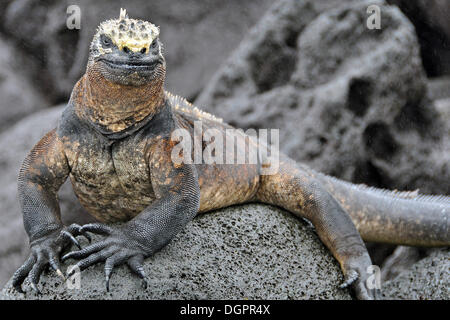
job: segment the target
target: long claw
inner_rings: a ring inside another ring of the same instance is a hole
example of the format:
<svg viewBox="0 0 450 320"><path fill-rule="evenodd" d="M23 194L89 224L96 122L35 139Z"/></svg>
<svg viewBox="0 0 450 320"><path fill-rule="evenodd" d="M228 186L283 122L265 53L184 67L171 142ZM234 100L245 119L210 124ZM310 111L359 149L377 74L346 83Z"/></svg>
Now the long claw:
<svg viewBox="0 0 450 320"><path fill-rule="evenodd" d="M64 282L66 279L63 273L62 273L60 264L57 257L55 257L53 253L50 253L49 256L49 264L50 266Z"/></svg>
<svg viewBox="0 0 450 320"><path fill-rule="evenodd" d="M37 253L37 257L36 262L29 273L29 277L31 286L34 291L38 294L40 294L40 292L37 286L38 283L41 275L45 268L47 264L44 260L42 253L39 250Z"/></svg>
<svg viewBox="0 0 450 320"><path fill-rule="evenodd" d="M26 293L24 292L21 285L13 285L14 289L18 292L22 294Z"/></svg>
<svg viewBox="0 0 450 320"><path fill-rule="evenodd" d="M112 228L106 225L98 223L92 223L84 225L83 225L80 230L80 233L89 232L95 233L97 234L108 235L112 233Z"/></svg>
<svg viewBox="0 0 450 320"><path fill-rule="evenodd" d="M75 252L76 252L78 251L74 251L70 252L66 254L63 256L62 255L61 261L64 262L68 259L72 257Z"/></svg>
<svg viewBox="0 0 450 320"><path fill-rule="evenodd" d="M88 234L84 232L85 233L81 233L81 235L87 239L90 245L92 242L92 237Z"/></svg>
<svg viewBox="0 0 450 320"><path fill-rule="evenodd" d="M143 266L143 257L141 256L133 256L127 263L132 271L138 275L142 280L142 287L145 289L143 290L147 289L148 285L148 280L145 273Z"/></svg>
<svg viewBox="0 0 450 320"><path fill-rule="evenodd" d="M12 287L19 292L23 293L22 284L28 275L30 285L33 291L40 295L41 293L38 287L39 280L42 273L49 268L55 271L58 276L65 282L66 278L61 270L61 265L59 255L62 249L68 242L74 244L81 250L82 250L81 246L75 236L79 235L78 231L82 227L77 225L73 225L67 228L59 229L42 238L42 241L31 244L31 254L22 266L14 273L12 281ZM88 240L91 239L89 235L85 235Z"/></svg>
<svg viewBox="0 0 450 320"><path fill-rule="evenodd" d="M354 270L350 270L348 274L346 275L345 280L340 286L341 290L342 289L346 288L352 284L357 280L359 276L357 272Z"/></svg>
<svg viewBox="0 0 450 320"><path fill-rule="evenodd" d="M117 249L113 248L109 248L92 254L85 258L79 261L76 265L80 270L83 270L97 263L106 259L115 253Z"/></svg>
<svg viewBox="0 0 450 320"><path fill-rule="evenodd" d="M142 287L145 291L148 287L149 283L148 284L148 280L145 276L143 279L142 277Z"/></svg>
<svg viewBox="0 0 450 320"><path fill-rule="evenodd" d="M59 277L65 282L66 280L66 278L63 273L60 269L57 269L56 272Z"/></svg>
<svg viewBox="0 0 450 320"><path fill-rule="evenodd" d="M106 289L108 293L110 290L109 284L110 282L111 271L110 271L107 273L105 269L105 275L106 285Z"/></svg>
<svg viewBox="0 0 450 320"><path fill-rule="evenodd" d="M37 295L42 295L41 291L40 291L35 283L31 282L31 284L30 284L32 289L34 290Z"/></svg>
<svg viewBox="0 0 450 320"><path fill-rule="evenodd" d="M97 242L84 248L84 249L77 251L73 251L68 253L61 258L62 262L70 258L76 258L74 259L84 258L90 255L91 254L103 249L107 246L107 243L103 241L99 242Z"/></svg>
<svg viewBox="0 0 450 320"><path fill-rule="evenodd" d="M108 293L110 289L109 286L110 279L114 266L113 262L110 256L106 261L105 263L104 272L105 272L106 288L106 289Z"/></svg>
<svg viewBox="0 0 450 320"><path fill-rule="evenodd" d="M124 262L126 260L127 256L126 254L122 253L119 252L112 255L107 258L105 262L104 273L105 271L106 285L106 289L108 293L109 291L109 284L111 276L112 273L115 266L120 264Z"/></svg>
<svg viewBox="0 0 450 320"><path fill-rule="evenodd" d="M75 245L81 250L82 248L77 239L69 232L64 230L63 232L62 230L62 234L66 237Z"/></svg>
<svg viewBox="0 0 450 320"><path fill-rule="evenodd" d="M13 286L18 292L23 293L25 293L24 292L21 286L23 282L32 268L35 261L35 258L33 254L31 254L21 267L14 273L12 282Z"/></svg>
<svg viewBox="0 0 450 320"><path fill-rule="evenodd" d="M67 278L70 278L76 271L78 267L79 266L75 265L73 266L69 269L67 270L66 274Z"/></svg>
<svg viewBox="0 0 450 320"><path fill-rule="evenodd" d="M89 242L90 243L92 242L92 238L85 232L82 231L82 227L80 225L73 223L75 224L71 224L67 229L68 232L75 236L81 235L82 236L86 238Z"/></svg>

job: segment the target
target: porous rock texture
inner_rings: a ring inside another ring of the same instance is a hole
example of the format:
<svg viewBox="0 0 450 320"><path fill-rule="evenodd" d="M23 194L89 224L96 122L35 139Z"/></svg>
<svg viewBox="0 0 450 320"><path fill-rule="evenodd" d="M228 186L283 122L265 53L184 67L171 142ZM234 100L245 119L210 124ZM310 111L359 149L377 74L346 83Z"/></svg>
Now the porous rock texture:
<svg viewBox="0 0 450 320"><path fill-rule="evenodd" d="M383 296L388 299L403 300L450 300L450 251L448 248L434 251L427 257L414 264L411 268L394 279L385 283L383 286Z"/></svg>
<svg viewBox="0 0 450 320"><path fill-rule="evenodd" d="M94 266L81 272L80 290L68 288L53 272L43 274L40 286L43 296L36 296L26 281L24 286L25 294L21 294L12 289L9 281L2 293L10 299L215 299L351 299L349 289L338 289L339 284L344 280L336 261L320 241L310 225L286 212L270 206L260 205L246 205L226 209L201 215L197 217L166 247L145 261L144 269L149 279L149 285L146 291L142 289L138 278L130 272L126 266L118 267L113 274L110 285L110 293L106 292L102 264ZM74 263L73 259L65 264Z"/></svg>
<svg viewBox="0 0 450 320"><path fill-rule="evenodd" d="M414 190L420 188L421 192L450 194L450 163L448 159L450 143L444 132L447 124L442 120L427 96L426 78L422 67L414 28L397 7L387 5L382 1L342 1L328 9L329 1L285 0L277 2L251 31L217 72L196 101L199 106L222 117L235 126L245 128L280 128L280 149L295 159L301 161L320 171L351 181L385 188ZM378 3L382 12L382 29L369 30L366 25L368 3Z"/></svg>

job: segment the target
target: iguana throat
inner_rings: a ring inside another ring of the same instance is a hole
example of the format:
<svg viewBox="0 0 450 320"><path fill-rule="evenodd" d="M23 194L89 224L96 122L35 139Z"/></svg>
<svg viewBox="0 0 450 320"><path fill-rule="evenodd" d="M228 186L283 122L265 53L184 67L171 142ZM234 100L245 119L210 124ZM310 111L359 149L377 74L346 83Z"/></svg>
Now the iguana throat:
<svg viewBox="0 0 450 320"><path fill-rule="evenodd" d="M163 79L141 86L128 86L110 82L106 80L95 69L89 71L79 80L74 89L71 100L74 104L77 115L91 124L103 134L109 134L123 132L134 127L145 120L149 120L160 111L164 104L164 96Z"/></svg>

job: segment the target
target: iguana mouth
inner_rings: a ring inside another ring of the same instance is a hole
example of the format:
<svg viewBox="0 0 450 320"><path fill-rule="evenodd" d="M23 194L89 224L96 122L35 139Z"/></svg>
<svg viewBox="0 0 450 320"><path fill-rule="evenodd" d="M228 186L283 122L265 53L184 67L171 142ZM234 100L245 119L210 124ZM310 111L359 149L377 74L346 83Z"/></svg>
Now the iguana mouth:
<svg viewBox="0 0 450 320"><path fill-rule="evenodd" d="M157 65L162 63L160 59L151 61L129 61L131 60L123 61L115 61L104 59L102 59L98 60L102 62L106 65L111 68L116 69L123 69L133 71L151 71L155 69Z"/></svg>

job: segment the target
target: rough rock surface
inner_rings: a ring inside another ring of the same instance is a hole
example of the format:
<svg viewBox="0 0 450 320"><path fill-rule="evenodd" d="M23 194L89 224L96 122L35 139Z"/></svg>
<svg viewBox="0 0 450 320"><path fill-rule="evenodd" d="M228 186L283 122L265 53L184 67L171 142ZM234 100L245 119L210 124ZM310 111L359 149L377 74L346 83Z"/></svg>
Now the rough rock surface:
<svg viewBox="0 0 450 320"><path fill-rule="evenodd" d="M1 206L0 221L0 285L3 285L11 276L17 267L21 265L25 259L29 249L28 242L28 238L24 230L22 216L19 207L17 195L17 175L21 164L26 155L45 133L55 127L63 108L63 106L53 108L41 111L20 121L15 125L11 127L0 135L0 184L2 187L0 190L0 202ZM62 215L65 222L77 221L82 222L93 221L87 214L83 214L83 210L74 195L70 184L66 183L61 190L59 194Z"/></svg>
<svg viewBox="0 0 450 320"><path fill-rule="evenodd" d="M320 5L327 1L285 0L276 3L249 33L227 61L217 72L196 101L198 105L224 118L228 122L241 128L280 128L280 148L292 157L326 173L355 182L361 182L380 187L403 189L418 189L426 193L450 193L450 163L448 159L450 143L443 134L445 125L427 96L426 80L419 55L419 48L413 26L395 6L389 6L378 0L383 12L383 24L381 30L368 30L366 24L368 2L344 1L330 9Z"/></svg>
<svg viewBox="0 0 450 320"><path fill-rule="evenodd" d="M428 81L428 89L430 97L434 100L435 105L436 109L440 115L444 120L444 122L448 124L446 136L450 138L450 75L445 77L433 78Z"/></svg>
<svg viewBox="0 0 450 320"><path fill-rule="evenodd" d="M450 21L449 17L450 13L450 4L448 0L388 0L389 3L396 4L415 26L419 40L423 62L427 74L431 77L446 75L450 74Z"/></svg>
<svg viewBox="0 0 450 320"><path fill-rule="evenodd" d="M96 28L102 21L118 16L121 6L128 10L130 17L148 19L161 27L161 38L164 44L168 67L167 88L190 98L196 95L221 63L238 44L246 32L266 10L271 0L238 1L206 0L207 1L183 0L172 1L158 0L149 1L141 0L117 1L106 0L94 1L48 0L44 2L39 0L19 0L0 4L0 13L4 32L20 44L30 59L40 62L39 72L32 74L38 80L36 84L56 103L62 102L70 93L75 82L85 70L89 45ZM70 30L66 28L67 6L77 4L81 10L81 30Z"/></svg>
<svg viewBox="0 0 450 320"><path fill-rule="evenodd" d="M20 118L24 117L38 110L48 106L46 100L43 96L33 85L24 69L32 67L22 55L17 54L16 49L13 44L0 35L0 42L3 44L0 48L0 113L0 132L3 131Z"/></svg>
<svg viewBox="0 0 450 320"><path fill-rule="evenodd" d="M433 78L428 80L428 89L430 97L434 100L450 98L450 76L442 76L444 77Z"/></svg>
<svg viewBox="0 0 450 320"><path fill-rule="evenodd" d="M383 284L383 294L385 298L394 299L423 300L450 300L450 249L443 249L435 251L427 257L414 264L411 268L394 279Z"/></svg>
<svg viewBox="0 0 450 320"><path fill-rule="evenodd" d="M409 269L412 265L430 254L429 250L433 250L434 249L429 249L406 246L397 246L391 255L384 260L381 269L381 277L382 281L392 280L402 273Z"/></svg>
<svg viewBox="0 0 450 320"><path fill-rule="evenodd" d="M117 268L111 279L110 294L106 292L102 265L96 265L81 272L81 290L69 290L54 273L45 273L41 279L42 299L245 299L350 299L349 290L337 288L343 279L337 262L321 243L310 225L286 212L270 206L258 205L246 205L227 209L198 216L166 247L152 257L146 260L144 268L149 277L149 288L145 291L141 289L139 279L124 266ZM14 299L38 299L26 282L24 287L25 295L15 292L8 284L2 293Z"/></svg>

